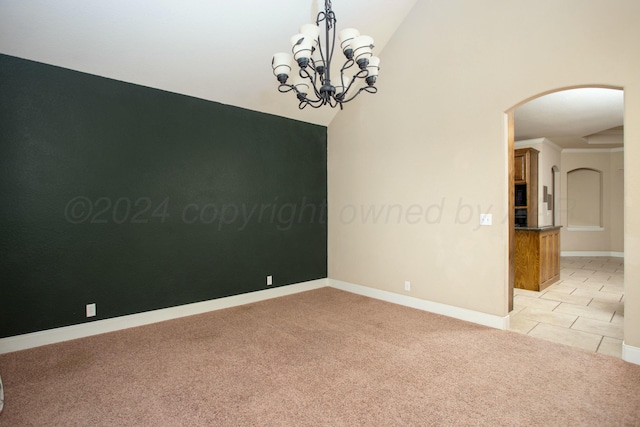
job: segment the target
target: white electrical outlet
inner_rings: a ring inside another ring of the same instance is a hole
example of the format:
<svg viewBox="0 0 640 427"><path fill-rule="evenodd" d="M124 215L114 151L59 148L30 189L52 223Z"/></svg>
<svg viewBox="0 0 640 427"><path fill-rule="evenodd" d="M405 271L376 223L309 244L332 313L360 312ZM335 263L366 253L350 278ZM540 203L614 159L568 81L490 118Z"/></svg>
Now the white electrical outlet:
<svg viewBox="0 0 640 427"><path fill-rule="evenodd" d="M404 284L404 290L408 292L411 290L411 285L410 281L405 281Z"/></svg>
<svg viewBox="0 0 640 427"><path fill-rule="evenodd" d="M492 225L492 214L480 214L480 225Z"/></svg>
<svg viewBox="0 0 640 427"><path fill-rule="evenodd" d="M92 317L96 316L96 303L86 304L86 317Z"/></svg>
<svg viewBox="0 0 640 427"><path fill-rule="evenodd" d="M271 286L273 283L273 279L271 275L267 275L269 276L266 276L266 284L267 286Z"/></svg>

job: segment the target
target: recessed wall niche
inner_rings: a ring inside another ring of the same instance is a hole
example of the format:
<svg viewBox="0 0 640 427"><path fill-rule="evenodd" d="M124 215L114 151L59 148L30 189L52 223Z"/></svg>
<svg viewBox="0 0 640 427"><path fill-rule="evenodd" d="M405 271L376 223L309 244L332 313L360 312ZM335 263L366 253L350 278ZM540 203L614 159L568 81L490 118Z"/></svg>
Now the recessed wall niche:
<svg viewBox="0 0 640 427"><path fill-rule="evenodd" d="M602 187L603 175L601 171L588 168L578 168L567 173L567 205L568 227L589 228L602 228L603 224L602 214L603 210L603 194Z"/></svg>

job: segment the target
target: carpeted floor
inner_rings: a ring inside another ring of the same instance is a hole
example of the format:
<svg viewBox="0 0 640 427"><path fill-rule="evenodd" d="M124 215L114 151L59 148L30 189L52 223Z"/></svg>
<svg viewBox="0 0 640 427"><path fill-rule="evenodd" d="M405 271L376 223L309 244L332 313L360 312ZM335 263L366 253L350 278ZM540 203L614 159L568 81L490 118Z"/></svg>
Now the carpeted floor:
<svg viewBox="0 0 640 427"><path fill-rule="evenodd" d="M492 329L332 289L324 288L286 297L24 351L0 355L0 369L5 387L5 410L0 416L1 426L343 426L440 425L607 426L640 425L640 367L615 358L532 338L518 333Z"/></svg>

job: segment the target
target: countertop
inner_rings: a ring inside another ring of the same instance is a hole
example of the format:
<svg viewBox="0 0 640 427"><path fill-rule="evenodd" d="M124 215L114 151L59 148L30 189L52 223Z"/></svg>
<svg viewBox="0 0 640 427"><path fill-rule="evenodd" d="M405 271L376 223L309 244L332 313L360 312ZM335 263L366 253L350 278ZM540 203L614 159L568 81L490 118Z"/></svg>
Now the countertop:
<svg viewBox="0 0 640 427"><path fill-rule="evenodd" d="M515 230L530 231L547 231L561 228L561 226L551 226L533 227L515 226Z"/></svg>

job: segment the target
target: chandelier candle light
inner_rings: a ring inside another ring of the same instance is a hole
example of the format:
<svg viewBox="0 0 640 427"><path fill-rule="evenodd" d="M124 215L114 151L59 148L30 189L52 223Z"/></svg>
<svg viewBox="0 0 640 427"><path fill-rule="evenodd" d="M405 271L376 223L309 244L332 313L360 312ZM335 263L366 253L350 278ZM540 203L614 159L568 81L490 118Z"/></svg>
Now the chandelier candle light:
<svg viewBox="0 0 640 427"><path fill-rule="evenodd" d="M375 85L378 74L380 59L373 54L374 41L370 36L360 35L358 30L351 28L343 29L339 34L340 47L346 59L340 70L340 80L338 85L334 86L331 81L330 73L336 38L336 18L331 6L331 0L325 0L325 10L318 13L316 23L302 25L298 33L291 38L292 53L276 53L272 60L273 73L279 82L278 90L282 93L294 91L299 101L299 108L302 109L309 105L315 109L327 104L333 108L338 105L343 109L343 104L352 100L363 91L377 93ZM298 73L288 81L294 59L299 69ZM325 33L320 35L320 24L324 21ZM364 81L366 85L359 85Z"/></svg>

